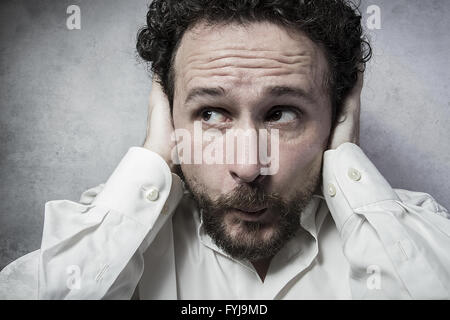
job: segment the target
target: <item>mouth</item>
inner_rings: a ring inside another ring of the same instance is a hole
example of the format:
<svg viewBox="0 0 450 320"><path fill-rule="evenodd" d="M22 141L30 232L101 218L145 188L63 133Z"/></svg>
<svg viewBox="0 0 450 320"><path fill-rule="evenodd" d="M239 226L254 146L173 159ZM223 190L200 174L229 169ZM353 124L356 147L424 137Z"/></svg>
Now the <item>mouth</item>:
<svg viewBox="0 0 450 320"><path fill-rule="evenodd" d="M233 208L233 212L242 220L254 222L260 222L266 218L268 212L267 208Z"/></svg>

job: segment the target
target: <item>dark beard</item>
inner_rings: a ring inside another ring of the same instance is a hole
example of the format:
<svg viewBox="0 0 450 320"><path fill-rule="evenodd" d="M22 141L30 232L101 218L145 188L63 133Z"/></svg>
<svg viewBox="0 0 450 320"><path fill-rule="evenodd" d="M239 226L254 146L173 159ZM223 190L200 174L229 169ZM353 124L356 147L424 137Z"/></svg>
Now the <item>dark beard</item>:
<svg viewBox="0 0 450 320"><path fill-rule="evenodd" d="M231 194L221 196L216 200L212 200L208 195L204 187L195 182L186 180L186 184L197 202L201 210L204 230L213 240L218 247L235 259L246 259L250 261L256 261L274 256L288 241L294 237L301 228L300 223L301 212L308 205L319 182L319 174L314 181L310 181L308 187L298 193L291 199L286 201L278 194L274 193L268 194L259 185L241 184ZM267 226L260 222L244 221L237 219L233 219L233 223L239 223L241 228L246 231L233 236L229 234L224 218L227 211L237 207L262 207L266 207L272 212L278 214L278 219L272 227L275 231L269 239L257 239L262 229Z"/></svg>

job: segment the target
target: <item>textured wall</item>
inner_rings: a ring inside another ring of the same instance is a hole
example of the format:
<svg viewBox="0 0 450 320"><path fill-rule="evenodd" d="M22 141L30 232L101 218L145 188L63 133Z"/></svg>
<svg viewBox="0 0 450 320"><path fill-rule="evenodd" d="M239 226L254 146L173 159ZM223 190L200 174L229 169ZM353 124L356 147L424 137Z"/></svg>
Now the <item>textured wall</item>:
<svg viewBox="0 0 450 320"><path fill-rule="evenodd" d="M130 146L140 145L144 138L146 117L146 102L151 85L144 66L138 62L134 48L136 30L145 22L146 0L123 1L115 0L78 1L54 0L1 0L0 8L0 199L0 269L13 260L39 247L42 232L45 201L60 199L78 200L82 191L105 181ZM376 4L381 8L382 30L369 30L375 50L375 56L367 71L363 102L361 140L363 148L394 187L428 192L446 207L450 207L450 146L447 122L450 118L449 103L449 57L450 4L449 0L402 0L388 1L362 1L361 9L364 13L369 5ZM67 30L66 25L66 7L75 3L81 7L81 30Z"/></svg>

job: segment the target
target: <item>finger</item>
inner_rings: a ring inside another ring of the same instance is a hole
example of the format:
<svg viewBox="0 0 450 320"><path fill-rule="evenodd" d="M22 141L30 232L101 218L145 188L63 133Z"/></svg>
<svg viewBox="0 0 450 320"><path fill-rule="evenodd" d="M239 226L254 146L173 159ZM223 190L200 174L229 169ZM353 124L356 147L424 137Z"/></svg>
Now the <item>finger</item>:
<svg viewBox="0 0 450 320"><path fill-rule="evenodd" d="M160 94L158 91L162 91L161 87L159 83L159 79L158 75L154 74L153 74L151 90L149 96L148 104L147 121L146 136L146 140L150 138L150 134L151 124L153 116L154 106L158 105L158 101Z"/></svg>
<svg viewBox="0 0 450 320"><path fill-rule="evenodd" d="M358 71L357 76L357 80L355 85L353 89L352 88L352 93L356 95L356 94L360 95L363 87L364 81L364 72L362 71Z"/></svg>
<svg viewBox="0 0 450 320"><path fill-rule="evenodd" d="M152 81L152 88L150 93L149 102L151 106L162 106L167 107L169 106L169 102L166 94L165 94L163 89L160 83L159 79L157 75L154 75Z"/></svg>
<svg viewBox="0 0 450 320"><path fill-rule="evenodd" d="M358 72L357 76L357 80L354 87L352 89L348 94L343 103L342 109L342 113L338 119L338 124L346 120L347 117L360 115L359 114L361 102L361 94L363 86L364 80L364 72Z"/></svg>
<svg viewBox="0 0 450 320"><path fill-rule="evenodd" d="M170 114L170 104L166 94L164 92L160 83L159 78L155 73L152 80L152 86L148 102L148 115L147 119L148 127L151 123L151 120L155 111L155 109L164 114Z"/></svg>

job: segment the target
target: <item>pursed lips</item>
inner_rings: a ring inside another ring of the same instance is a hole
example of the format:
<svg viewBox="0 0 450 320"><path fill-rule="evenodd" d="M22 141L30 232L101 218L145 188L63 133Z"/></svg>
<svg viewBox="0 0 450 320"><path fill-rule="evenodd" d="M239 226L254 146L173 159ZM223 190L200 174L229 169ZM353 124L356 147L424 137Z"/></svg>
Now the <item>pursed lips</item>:
<svg viewBox="0 0 450 320"><path fill-rule="evenodd" d="M266 213L268 212L267 207L247 207L245 208L234 208L232 209L239 218L246 221L256 222L260 222L264 220L267 220L268 217Z"/></svg>

